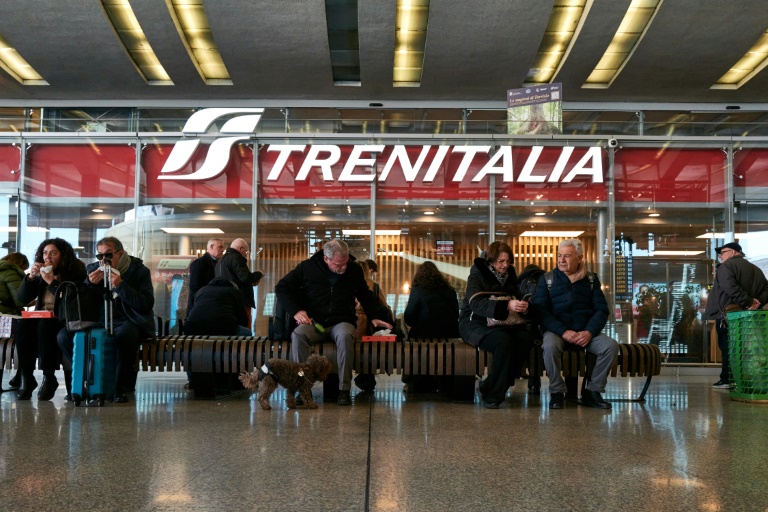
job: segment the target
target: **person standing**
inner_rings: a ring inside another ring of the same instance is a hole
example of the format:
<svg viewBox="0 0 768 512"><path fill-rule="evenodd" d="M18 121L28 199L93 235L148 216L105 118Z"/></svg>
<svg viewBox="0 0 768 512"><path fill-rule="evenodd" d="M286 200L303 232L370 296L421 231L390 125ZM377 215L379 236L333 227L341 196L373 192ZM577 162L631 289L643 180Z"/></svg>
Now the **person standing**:
<svg viewBox="0 0 768 512"><path fill-rule="evenodd" d="M591 377L582 395L581 405L609 410L612 406L602 398L601 393L605 388L609 371L618 355L618 342L601 333L608 319L608 306L597 276L587 270L583 258L583 248L580 240L570 239L560 242L557 252L557 268L543 275L537 285L534 301L543 331L543 357L547 375L549 379L550 409L561 409L565 407L566 384L561 374L563 348L566 343L582 348L598 357Z"/></svg>
<svg viewBox="0 0 768 512"><path fill-rule="evenodd" d="M727 319L725 312L735 306L735 309L755 310L768 303L768 281L760 268L747 261L739 243L731 242L715 249L720 261L717 268L713 286L705 310L706 318L715 320L716 324L717 342L722 354L720 379L714 383L713 387L726 389L730 387L728 347L728 332Z"/></svg>
<svg viewBox="0 0 768 512"><path fill-rule="evenodd" d="M210 282L215 276L215 268L219 259L224 254L225 248L223 241L219 238L211 238L207 243L207 248L205 253L190 264L189 284L187 314L191 311L194 304L194 298L196 293Z"/></svg>
<svg viewBox="0 0 768 512"><path fill-rule="evenodd" d="M248 257L250 254L248 243L242 238L238 238L233 241L215 268L215 276L235 283L243 295L248 323L249 329L252 323L252 309L255 308L255 301L253 291L253 287L258 285L263 276L263 272L259 270L251 272L248 266Z"/></svg>
<svg viewBox="0 0 768 512"><path fill-rule="evenodd" d="M323 249L301 263L278 282L275 288L277 298L283 305L285 309L296 321L298 325L291 335L291 361L305 362L310 354L310 346L328 339L333 340L336 346L339 377L339 388L338 405L351 405L350 391L352 378L353 351L356 327L355 298L359 301L374 327L382 327L392 329L392 325L383 320L389 313L387 308L379 305L365 280L362 268L358 265L350 265L356 259L350 255L347 244L343 240L334 239L324 245Z"/></svg>

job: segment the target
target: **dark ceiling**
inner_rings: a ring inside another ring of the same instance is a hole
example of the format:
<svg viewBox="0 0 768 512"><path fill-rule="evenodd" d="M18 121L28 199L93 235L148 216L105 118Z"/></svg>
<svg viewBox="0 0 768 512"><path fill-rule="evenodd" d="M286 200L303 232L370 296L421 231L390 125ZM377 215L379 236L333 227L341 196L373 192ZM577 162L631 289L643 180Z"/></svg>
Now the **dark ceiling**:
<svg viewBox="0 0 768 512"><path fill-rule="evenodd" d="M470 105L488 101L503 107L506 89L520 87L530 70L555 1L551 0L430 0L428 28L421 86L417 88L392 87L392 73L395 37L396 0L358 0L359 87L334 86L324 0L206 0L204 4L214 37L234 85L206 85L192 64L163 0L134 0L130 2L148 40L175 86L150 86L140 77L97 0L0 0L0 34L50 85L24 87L0 69L0 106L62 104L142 105L172 103L283 101L286 105L305 103L379 102L386 104L428 101ZM665 0L651 26L618 78L608 89L584 89L580 87L601 58L629 6L631 0L595 0L581 32L555 81L563 83L566 103L701 103L742 105L768 103L768 70L764 70L738 90L714 90L709 87L743 56L768 28L768 6L764 0Z"/></svg>

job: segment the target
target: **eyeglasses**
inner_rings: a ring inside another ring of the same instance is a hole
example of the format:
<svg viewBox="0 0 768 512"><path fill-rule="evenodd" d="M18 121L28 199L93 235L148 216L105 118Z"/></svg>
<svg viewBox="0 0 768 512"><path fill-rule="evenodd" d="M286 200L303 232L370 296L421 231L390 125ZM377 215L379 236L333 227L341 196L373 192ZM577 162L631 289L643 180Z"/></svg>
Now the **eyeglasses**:
<svg viewBox="0 0 768 512"><path fill-rule="evenodd" d="M102 261L103 259L112 260L115 253L111 252L106 252L108 253L100 253L96 255L97 260ZM121 251L116 251L119 252Z"/></svg>

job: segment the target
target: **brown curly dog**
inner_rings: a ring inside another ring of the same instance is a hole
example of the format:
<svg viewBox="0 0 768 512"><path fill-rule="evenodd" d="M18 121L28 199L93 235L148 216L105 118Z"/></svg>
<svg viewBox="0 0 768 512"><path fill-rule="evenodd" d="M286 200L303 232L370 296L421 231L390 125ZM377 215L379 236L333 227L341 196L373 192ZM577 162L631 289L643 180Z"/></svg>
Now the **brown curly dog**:
<svg viewBox="0 0 768 512"><path fill-rule="evenodd" d="M324 381L333 367L330 362L324 355L312 354L305 363L299 363L278 359L269 359L265 365L267 372L262 369L255 370L251 373L241 373L239 377L245 388L254 391L259 388L258 400L263 410L271 410L269 401L272 394L279 384L286 388L286 403L289 409L296 409L295 395L298 390L306 408L315 409L319 406L313 400L311 391L313 384L317 381Z"/></svg>

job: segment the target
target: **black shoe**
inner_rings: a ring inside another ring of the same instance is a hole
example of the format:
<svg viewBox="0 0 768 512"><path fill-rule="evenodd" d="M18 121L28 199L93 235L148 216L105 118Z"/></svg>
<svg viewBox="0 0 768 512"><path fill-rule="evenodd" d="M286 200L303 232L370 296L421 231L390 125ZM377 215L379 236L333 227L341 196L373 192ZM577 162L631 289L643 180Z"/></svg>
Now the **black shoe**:
<svg viewBox="0 0 768 512"><path fill-rule="evenodd" d="M337 402L337 405L342 406L347 406L351 405L351 401L350 392L349 390L340 390Z"/></svg>
<svg viewBox="0 0 768 512"><path fill-rule="evenodd" d="M730 388L730 384L726 381L724 381L721 379L716 382L713 385L714 388L726 389Z"/></svg>
<svg viewBox="0 0 768 512"><path fill-rule="evenodd" d="M51 400L59 386L59 383L55 376L44 376L43 380L37 395L39 400L46 401Z"/></svg>
<svg viewBox="0 0 768 512"><path fill-rule="evenodd" d="M74 401L72 397L71 393L69 393L65 395L65 401L69 402L73 402Z"/></svg>
<svg viewBox="0 0 768 512"><path fill-rule="evenodd" d="M581 405L589 407L605 409L611 409L611 404L605 401L602 397L600 393L596 391L592 391L585 389L583 392L581 400Z"/></svg>
<svg viewBox="0 0 768 512"><path fill-rule="evenodd" d="M38 386L36 379L32 376L26 379L22 374L21 386L17 392L17 400L30 400L33 392Z"/></svg>
<svg viewBox="0 0 768 512"><path fill-rule="evenodd" d="M552 409L565 409L565 394L561 392L557 392L550 395L550 399L549 408Z"/></svg>
<svg viewBox="0 0 768 512"><path fill-rule="evenodd" d="M499 409L500 407L500 403L493 401L489 401L483 400L482 402L484 407L488 409Z"/></svg>
<svg viewBox="0 0 768 512"><path fill-rule="evenodd" d="M10 390L14 390L19 388L21 384L21 372L17 371L14 377L11 378L8 383L9 387Z"/></svg>
<svg viewBox="0 0 768 512"><path fill-rule="evenodd" d="M129 402L129 400L126 394L124 393L116 393L113 399L114 404L115 403L125 403Z"/></svg>

